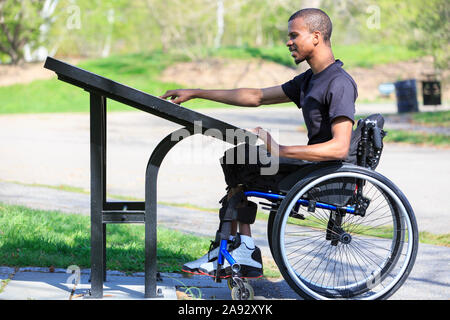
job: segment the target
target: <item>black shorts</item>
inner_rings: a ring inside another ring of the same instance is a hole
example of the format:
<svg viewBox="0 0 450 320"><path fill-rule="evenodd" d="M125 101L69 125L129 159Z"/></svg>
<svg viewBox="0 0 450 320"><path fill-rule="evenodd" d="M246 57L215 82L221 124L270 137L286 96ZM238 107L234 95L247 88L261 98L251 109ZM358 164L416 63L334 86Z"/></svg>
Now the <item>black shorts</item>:
<svg viewBox="0 0 450 320"><path fill-rule="evenodd" d="M225 181L229 187L235 187L242 184L245 190L279 192L279 182L290 174L311 163L306 161L289 158L279 157L272 157L263 146L252 146L248 144L241 144L226 151L220 161L225 177Z"/></svg>

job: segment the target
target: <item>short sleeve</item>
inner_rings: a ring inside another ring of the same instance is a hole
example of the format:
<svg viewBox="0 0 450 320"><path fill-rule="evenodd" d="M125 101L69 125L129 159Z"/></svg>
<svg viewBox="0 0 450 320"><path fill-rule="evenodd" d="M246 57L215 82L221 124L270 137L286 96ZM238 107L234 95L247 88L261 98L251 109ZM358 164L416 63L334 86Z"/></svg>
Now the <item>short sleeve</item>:
<svg viewBox="0 0 450 320"><path fill-rule="evenodd" d="M284 92L288 98L292 101L300 108L300 97L301 87L303 80L304 76L304 72L291 80L285 83L281 86Z"/></svg>
<svg viewBox="0 0 450 320"><path fill-rule="evenodd" d="M343 116L348 118L354 123L355 106L355 102L357 97L357 91L356 84L348 78L344 76L339 76L332 80L330 84L326 98L327 98L327 103L329 106L329 116L330 122L331 124L335 118Z"/></svg>

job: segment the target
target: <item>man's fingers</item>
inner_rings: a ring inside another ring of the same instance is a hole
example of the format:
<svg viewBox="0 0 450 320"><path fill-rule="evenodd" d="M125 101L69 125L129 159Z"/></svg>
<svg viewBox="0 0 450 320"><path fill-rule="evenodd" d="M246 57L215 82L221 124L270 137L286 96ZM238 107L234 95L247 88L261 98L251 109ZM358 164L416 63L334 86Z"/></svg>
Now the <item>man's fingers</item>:
<svg viewBox="0 0 450 320"><path fill-rule="evenodd" d="M250 129L245 129L248 131L256 135L258 135L258 131L254 128Z"/></svg>
<svg viewBox="0 0 450 320"><path fill-rule="evenodd" d="M171 96L172 95L170 95L166 93L166 94L159 96L159 98L164 99L166 99Z"/></svg>
<svg viewBox="0 0 450 320"><path fill-rule="evenodd" d="M159 97L163 99L168 99L166 98L171 97L171 99L173 99L179 95L174 91L172 90L169 90L161 96Z"/></svg>
<svg viewBox="0 0 450 320"><path fill-rule="evenodd" d="M257 128L247 129L247 130L257 135L259 135L260 131L260 130L264 130L260 127L255 127Z"/></svg>
<svg viewBox="0 0 450 320"><path fill-rule="evenodd" d="M171 102L177 104L179 104L188 100L191 98L189 95L184 93L184 91L180 90L169 90L159 98L164 99L170 98Z"/></svg>

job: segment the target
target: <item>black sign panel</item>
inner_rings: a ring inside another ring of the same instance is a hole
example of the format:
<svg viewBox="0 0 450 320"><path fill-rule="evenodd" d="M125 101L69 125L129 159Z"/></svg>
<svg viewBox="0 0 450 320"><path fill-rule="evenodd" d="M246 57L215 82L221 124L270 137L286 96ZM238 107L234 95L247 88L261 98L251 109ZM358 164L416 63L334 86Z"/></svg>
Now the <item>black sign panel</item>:
<svg viewBox="0 0 450 320"><path fill-rule="evenodd" d="M440 105L441 103L441 83L438 81L423 81L422 84L423 97L423 101L424 105Z"/></svg>

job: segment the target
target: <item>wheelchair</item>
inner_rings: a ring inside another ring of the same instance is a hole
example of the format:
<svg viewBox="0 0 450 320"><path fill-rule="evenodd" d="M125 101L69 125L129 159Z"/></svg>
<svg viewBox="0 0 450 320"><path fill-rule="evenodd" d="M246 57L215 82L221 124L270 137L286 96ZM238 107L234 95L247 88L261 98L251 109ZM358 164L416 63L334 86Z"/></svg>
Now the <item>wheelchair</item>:
<svg viewBox="0 0 450 320"><path fill-rule="evenodd" d="M268 202L262 203L262 209L270 212L267 226L268 242L273 257L283 277L292 289L304 299L386 299L396 292L405 281L413 267L418 249L418 229L413 210L404 194L387 178L375 171L380 159L383 146L382 140L386 133L383 129L384 120L381 115L376 114L359 120L356 128L353 132L348 162L332 161L312 163L301 167L281 180L278 192L269 192L265 190L244 190L245 196L261 198ZM229 254L226 249L226 240L222 240L220 253L218 259L218 273L225 258L231 264L233 273L228 282L234 300L251 299L253 295L253 290L248 282L236 276L240 266Z"/></svg>

